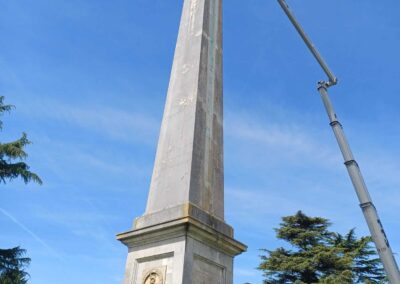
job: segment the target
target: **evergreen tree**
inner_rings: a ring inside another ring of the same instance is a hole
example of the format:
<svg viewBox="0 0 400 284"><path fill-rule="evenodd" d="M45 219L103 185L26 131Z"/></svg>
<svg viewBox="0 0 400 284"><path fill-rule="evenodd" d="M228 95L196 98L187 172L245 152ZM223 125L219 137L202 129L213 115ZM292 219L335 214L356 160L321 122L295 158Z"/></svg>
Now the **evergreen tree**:
<svg viewBox="0 0 400 284"><path fill-rule="evenodd" d="M30 258L24 257L26 251L19 247L15 247L15 248L3 250L4 249L0 249L0 284L23 284L27 283L27 279L29 276L29 274L23 270L30 264Z"/></svg>
<svg viewBox="0 0 400 284"><path fill-rule="evenodd" d="M0 183L5 183L19 177L26 183L33 181L42 184L42 182L38 175L30 171L28 165L23 160L27 158L27 154L24 150L25 146L31 143L27 138L27 134L23 133L21 138L15 141L7 143L0 143ZM30 258L24 257L26 251L18 247L8 249L0 249L0 284L23 284L27 283L28 273L24 270L30 263ZM0 95L0 116L7 112L11 111L14 106L4 104L4 97ZM3 123L0 119L0 130L2 130Z"/></svg>
<svg viewBox="0 0 400 284"><path fill-rule="evenodd" d="M354 283L380 283L382 280L382 275L385 273L381 265L379 258L376 258L376 253L375 249L371 246L372 240L371 236L363 237L357 239L354 228L349 233L344 236L336 233L333 241L333 245L342 249L344 254L348 254L353 257L352 270L354 273Z"/></svg>
<svg viewBox="0 0 400 284"><path fill-rule="evenodd" d="M7 143L0 143L0 183L5 183L19 177L26 183L33 181L39 184L43 184L39 176L29 170L29 166L23 161L27 157L27 153L23 150L25 146L31 143L27 138L27 134L23 133L21 138L15 141ZM4 96L0 96L0 116L4 114L5 112L9 112L14 106L4 104ZM0 130L2 130L2 122L0 119Z"/></svg>
<svg viewBox="0 0 400 284"><path fill-rule="evenodd" d="M320 217L310 217L299 211L295 215L282 218L283 222L280 224L280 228L276 229L278 238L287 242L291 245L291 249L281 247L275 250L262 250L266 253L261 256L261 262L258 268L264 272L264 284L284 284L291 283L300 284L311 283L336 284L369 283L373 284L384 283L384 273L380 261L376 257L375 251L370 245L371 241L371 237L363 237L359 240L355 235L354 229L344 236L327 230L331 224L328 220Z"/></svg>

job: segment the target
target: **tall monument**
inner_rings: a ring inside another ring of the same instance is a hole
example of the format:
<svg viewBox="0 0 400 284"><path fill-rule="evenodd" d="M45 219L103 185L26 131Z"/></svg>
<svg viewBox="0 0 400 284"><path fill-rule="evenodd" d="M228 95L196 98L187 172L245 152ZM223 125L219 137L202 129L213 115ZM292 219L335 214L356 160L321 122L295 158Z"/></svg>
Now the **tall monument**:
<svg viewBox="0 0 400 284"><path fill-rule="evenodd" d="M124 284L232 284L233 266L233 257L246 250L246 246L233 238L233 230L224 220L223 128L222 43L222 0L183 0L183 10L159 140L154 168L146 210L144 215L136 219L132 230L118 235L117 239L124 243L128 248L128 254Z"/></svg>

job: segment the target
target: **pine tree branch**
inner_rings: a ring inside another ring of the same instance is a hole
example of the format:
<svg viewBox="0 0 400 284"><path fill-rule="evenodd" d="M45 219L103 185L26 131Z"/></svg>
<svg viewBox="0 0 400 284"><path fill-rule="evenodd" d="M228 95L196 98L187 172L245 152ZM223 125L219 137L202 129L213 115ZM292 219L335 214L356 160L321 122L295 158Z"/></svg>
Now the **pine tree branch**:
<svg viewBox="0 0 400 284"><path fill-rule="evenodd" d="M4 105L4 96L0 96L0 116L3 115L4 112L8 112L12 110L12 109L16 107L12 105ZM2 121L0 119L0 130L2 129L2 125L3 125Z"/></svg>
<svg viewBox="0 0 400 284"><path fill-rule="evenodd" d="M24 150L24 146L31 144L31 143L27 138L27 134L23 133L21 138L15 141L7 143L1 144L0 142L0 158L3 159L7 159L11 161L13 159L25 159L27 158L27 154Z"/></svg>
<svg viewBox="0 0 400 284"><path fill-rule="evenodd" d="M26 163L22 162L15 163L13 164L6 161L0 159L0 182L6 183L7 180L10 181L19 177L22 178L25 184L29 183L31 181L38 183L40 185L43 183L39 176L35 173L29 171L29 167Z"/></svg>

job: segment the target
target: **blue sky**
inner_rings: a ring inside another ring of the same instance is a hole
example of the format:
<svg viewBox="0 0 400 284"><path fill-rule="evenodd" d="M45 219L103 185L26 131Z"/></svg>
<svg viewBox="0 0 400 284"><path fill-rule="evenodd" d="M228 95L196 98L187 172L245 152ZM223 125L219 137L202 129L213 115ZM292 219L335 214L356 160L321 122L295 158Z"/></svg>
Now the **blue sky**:
<svg viewBox="0 0 400 284"><path fill-rule="evenodd" d="M126 248L115 240L115 234L130 229L133 218L144 212L177 33L182 1L149 0L35 0L1 0L0 5L0 93L6 96L6 102L16 105L16 110L3 117L4 125L1 142L17 139L23 130L35 144L28 147L30 165L44 180L44 186L26 185L18 181L0 186L0 247L23 246L33 260L29 270L32 284L69 283L121 284L124 271ZM367 229L316 88L316 82L325 77L275 1L225 0L224 15L225 185L227 222L234 226L236 238L249 246L248 252L235 259L235 283L261 283L262 275L256 269L260 247L272 249L284 244L275 239L273 228L278 226L281 216L290 215L300 209L310 215L324 216L333 222L334 229L343 233L355 226L359 235L368 234ZM394 0L380 1L373 0L293 1L289 4L340 80L340 84L330 91L332 98L386 229L394 251L400 254L400 181L399 80L400 20L398 14L400 2Z"/></svg>

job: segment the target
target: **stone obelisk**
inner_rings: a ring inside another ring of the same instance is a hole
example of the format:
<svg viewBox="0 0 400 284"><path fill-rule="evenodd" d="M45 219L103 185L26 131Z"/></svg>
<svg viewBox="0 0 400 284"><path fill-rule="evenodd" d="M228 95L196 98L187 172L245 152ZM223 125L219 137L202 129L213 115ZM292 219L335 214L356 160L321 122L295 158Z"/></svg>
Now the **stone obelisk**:
<svg viewBox="0 0 400 284"><path fill-rule="evenodd" d="M181 21L159 140L146 211L144 215L136 219L132 230L116 237L129 248L124 284L232 284L233 258L245 250L247 247L233 238L233 230L224 220L223 128L222 43L222 0L184 0Z"/></svg>

